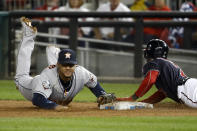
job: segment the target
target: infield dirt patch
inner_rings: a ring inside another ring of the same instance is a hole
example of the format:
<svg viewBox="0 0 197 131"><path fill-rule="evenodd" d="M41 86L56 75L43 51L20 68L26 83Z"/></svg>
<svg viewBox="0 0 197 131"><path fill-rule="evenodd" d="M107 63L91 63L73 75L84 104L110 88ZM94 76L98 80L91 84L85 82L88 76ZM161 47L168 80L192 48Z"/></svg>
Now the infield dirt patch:
<svg viewBox="0 0 197 131"><path fill-rule="evenodd" d="M162 103L156 104L154 105L154 109L139 109L123 111L109 110L99 110L96 103L84 103L72 102L69 106L69 108L65 111L59 112L52 110L48 110L40 109L32 105L32 103L28 101L7 101L1 100L0 103L0 117L66 117L70 116L74 117L83 116L94 116L99 117L120 116L131 116L129 117L136 116L197 116L197 109L193 109L186 107L186 106L175 103Z"/></svg>

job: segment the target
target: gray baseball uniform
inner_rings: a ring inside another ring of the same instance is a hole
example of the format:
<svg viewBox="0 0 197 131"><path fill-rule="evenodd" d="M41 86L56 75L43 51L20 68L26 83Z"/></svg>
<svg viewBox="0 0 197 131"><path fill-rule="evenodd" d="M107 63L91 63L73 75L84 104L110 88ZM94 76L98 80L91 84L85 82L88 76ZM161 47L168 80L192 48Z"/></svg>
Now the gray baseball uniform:
<svg viewBox="0 0 197 131"><path fill-rule="evenodd" d="M24 29L23 37L19 50L17 60L17 66L15 80L16 85L23 96L28 100L32 101L34 94L39 94L43 96L47 99L56 103L66 105L70 102L71 102L78 92L84 88L84 86L87 86L97 97L100 95L105 94L105 92L99 85L97 89L97 85L98 85L96 76L83 67L78 65L76 67L71 80L67 86L66 86L62 83L58 73L56 65L52 65L43 70L40 75L34 76L36 77L32 77L29 75L31 60L31 55L34 48L35 43L33 39L34 38L36 34L32 31L30 27L29 27L23 23L22 22ZM48 59L48 63L57 63L57 55L54 55L54 57L49 58L53 53L58 53L54 52L56 48L59 53L60 50L57 48L51 47L52 51L48 50L47 53ZM91 90L91 89L95 88L97 90ZM65 89L69 87L70 88L69 90Z"/></svg>

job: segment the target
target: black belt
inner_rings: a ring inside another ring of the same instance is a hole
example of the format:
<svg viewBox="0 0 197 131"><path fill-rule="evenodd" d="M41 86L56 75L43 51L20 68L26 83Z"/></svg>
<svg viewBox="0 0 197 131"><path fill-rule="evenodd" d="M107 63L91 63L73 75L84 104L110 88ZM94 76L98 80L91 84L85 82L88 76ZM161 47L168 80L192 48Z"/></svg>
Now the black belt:
<svg viewBox="0 0 197 131"><path fill-rule="evenodd" d="M182 80L180 80L178 85L184 85L188 79L191 79L188 77L183 78Z"/></svg>

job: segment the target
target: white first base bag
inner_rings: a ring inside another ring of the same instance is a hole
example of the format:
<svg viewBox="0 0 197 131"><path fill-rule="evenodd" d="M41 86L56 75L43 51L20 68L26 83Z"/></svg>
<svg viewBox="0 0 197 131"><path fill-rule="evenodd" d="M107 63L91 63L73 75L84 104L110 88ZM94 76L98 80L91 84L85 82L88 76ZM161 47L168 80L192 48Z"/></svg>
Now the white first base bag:
<svg viewBox="0 0 197 131"><path fill-rule="evenodd" d="M128 110L141 109L145 109L145 108L149 109L153 109L153 104L146 103L140 102L126 102L128 101L122 102L123 101L119 102L115 102L101 105L100 106L99 108L102 110L104 109L105 110Z"/></svg>

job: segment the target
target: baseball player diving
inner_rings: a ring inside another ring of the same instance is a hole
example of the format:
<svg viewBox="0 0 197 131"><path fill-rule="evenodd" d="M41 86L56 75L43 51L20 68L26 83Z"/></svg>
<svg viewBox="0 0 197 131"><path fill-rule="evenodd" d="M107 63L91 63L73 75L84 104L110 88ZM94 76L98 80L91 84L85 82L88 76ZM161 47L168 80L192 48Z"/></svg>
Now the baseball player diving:
<svg viewBox="0 0 197 131"><path fill-rule="evenodd" d="M31 56L33 50L35 45L34 38L37 32L37 28L32 26L31 22L28 18L22 17L21 21L23 28L23 37L20 46L17 58L17 65L15 79L15 83L17 88L26 99L32 102L35 106L46 109L64 110L64 109L68 108L67 106L80 91L86 86L90 89L93 94L98 98L97 100L99 104L106 103L102 100L107 100L107 102L112 102L109 100L115 99L114 94L107 94L97 81L97 77L82 66L77 65L76 55L74 51L70 49L65 49L61 50L58 48L51 46L46 49L49 66L42 71L40 75L33 77L29 75L30 70Z"/></svg>
<svg viewBox="0 0 197 131"><path fill-rule="evenodd" d="M155 84L155 85L158 90L151 96L146 99L142 100L142 102L154 104L159 102L165 98L168 97L179 103L182 103L188 106L188 107L197 108L197 79L187 77L180 67L171 61L167 59L168 51L169 49L167 44L163 41L159 39L153 39L148 42L146 47L144 51L144 56L147 61L143 68L143 73L145 77L141 84L137 90L132 96L124 98L117 98L118 101L135 101L139 98L143 96L146 92L148 92L151 87Z"/></svg>

